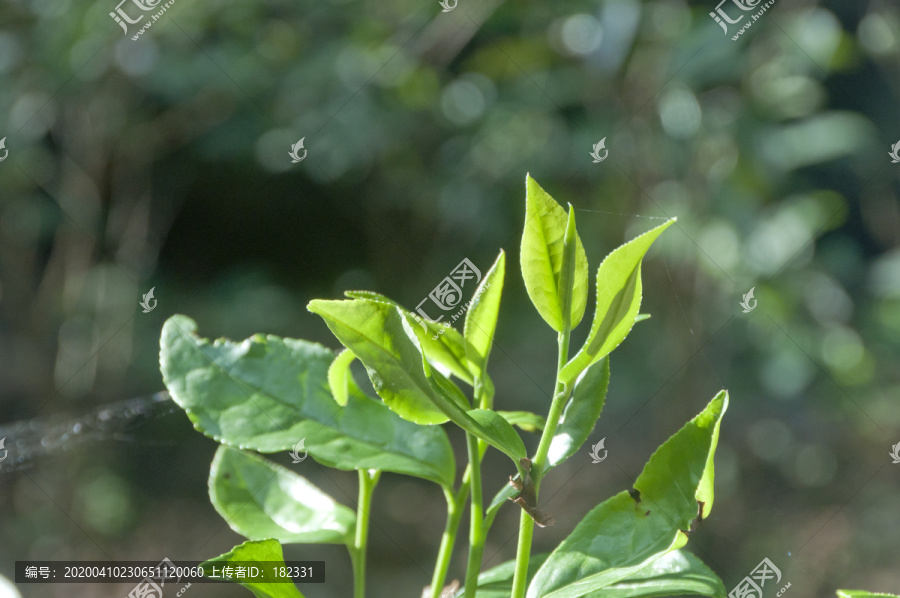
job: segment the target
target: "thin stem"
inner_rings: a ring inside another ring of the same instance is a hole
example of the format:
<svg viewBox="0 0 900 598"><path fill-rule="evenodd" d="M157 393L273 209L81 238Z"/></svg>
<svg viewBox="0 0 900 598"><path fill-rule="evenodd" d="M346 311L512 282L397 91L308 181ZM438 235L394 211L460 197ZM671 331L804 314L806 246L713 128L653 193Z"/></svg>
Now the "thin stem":
<svg viewBox="0 0 900 598"><path fill-rule="evenodd" d="M571 329L567 324L558 337L559 352L555 390L545 427L543 431L536 455L532 461L531 475L535 491L535 499L537 499L547 457L552 439L558 426L560 418L568 398L569 390L561 380L559 375L563 367L567 363ZM517 550L514 580L511 594L512 598L524 598L526 589L528 567L534 527L534 520L523 510L520 514L520 527Z"/></svg>
<svg viewBox="0 0 900 598"><path fill-rule="evenodd" d="M484 516L483 511L481 477L480 442L474 435L466 434L469 461L471 468L471 498L469 552L466 571L464 598L474 598L477 590L477 578L480 570L484 547L485 537L482 529Z"/></svg>
<svg viewBox="0 0 900 598"><path fill-rule="evenodd" d="M358 470L359 476L359 492L355 536L353 545L350 549L354 580L354 598L365 598L365 581L366 555L372 495L380 477L381 471L371 470L371 474L364 470Z"/></svg>
<svg viewBox="0 0 900 598"><path fill-rule="evenodd" d="M460 488L456 495L446 489L444 490L447 503L448 517L443 535L431 584L431 598L439 598L444 585L463 512L463 507L469 491L470 481L470 470L467 468Z"/></svg>

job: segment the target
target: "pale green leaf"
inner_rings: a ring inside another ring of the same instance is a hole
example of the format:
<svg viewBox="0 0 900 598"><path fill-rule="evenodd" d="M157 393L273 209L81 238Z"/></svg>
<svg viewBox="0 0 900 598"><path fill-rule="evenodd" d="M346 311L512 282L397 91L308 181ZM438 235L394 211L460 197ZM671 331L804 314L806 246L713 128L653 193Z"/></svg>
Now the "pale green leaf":
<svg viewBox="0 0 900 598"><path fill-rule="evenodd" d="M546 420L544 417L528 411L496 411L511 424L517 426L524 431L535 432L543 430L546 424Z"/></svg>
<svg viewBox="0 0 900 598"><path fill-rule="evenodd" d="M672 219L624 244L609 254L602 262L597 273L597 297L596 308L590 332L582 348L560 371L560 380L568 384L590 365L607 355L623 341L635 323L638 315L642 297L641 264L643 258L656 238L676 220Z"/></svg>
<svg viewBox="0 0 900 598"><path fill-rule="evenodd" d="M471 301L471 305L466 314L464 332L466 356L472 367L472 374L480 377L485 372L488 358L491 349L496 328L505 275L505 254L502 250L496 261L485 275L476 290Z"/></svg>
<svg viewBox="0 0 900 598"><path fill-rule="evenodd" d="M348 348L337 355L328 370L327 377L330 389L336 402L342 406L346 406L351 390L361 392L353 379L350 366L355 359L355 355Z"/></svg>
<svg viewBox="0 0 900 598"><path fill-rule="evenodd" d="M356 517L353 511L338 503L305 478L290 470L259 456L221 444L213 461L208 484L212 504L233 530L251 540L276 539L283 543L352 543Z"/></svg>
<svg viewBox="0 0 900 598"><path fill-rule="evenodd" d="M527 293L541 316L553 329L559 332L563 330L562 303L564 295L560 285L564 259L564 243L568 218L563 208L528 175L526 179L526 214L520 254L520 264ZM575 234L575 263L572 278L574 286L571 295L570 323L573 328L583 317L587 299L588 262L580 237Z"/></svg>

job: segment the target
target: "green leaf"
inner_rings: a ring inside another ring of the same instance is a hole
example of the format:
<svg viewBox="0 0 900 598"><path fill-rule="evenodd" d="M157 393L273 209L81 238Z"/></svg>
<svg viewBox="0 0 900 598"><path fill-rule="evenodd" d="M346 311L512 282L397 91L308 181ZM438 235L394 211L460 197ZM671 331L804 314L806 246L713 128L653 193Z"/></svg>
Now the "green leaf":
<svg viewBox="0 0 900 598"><path fill-rule="evenodd" d="M311 301L309 310L323 317L331 330L345 346L353 351L366 367L375 389L389 407L403 418L421 424L443 423L449 419L464 429L499 449L515 460L524 455L524 447L520 455L505 435L498 435L501 429L493 422L489 430L466 413L468 400L457 387L439 372L434 371L419 349L419 338L429 333L420 329L402 309L380 301L358 299L350 301Z"/></svg>
<svg viewBox="0 0 900 598"><path fill-rule="evenodd" d="M468 415L486 430L488 438L482 438L516 460L526 457L526 451L523 441L510 423L495 411L482 409L468 410Z"/></svg>
<svg viewBox="0 0 900 598"><path fill-rule="evenodd" d="M515 569L515 560L511 560L478 574L476 598L510 598ZM538 553L530 556L526 578L530 580L549 555L549 553ZM456 593L455 598L462 598L464 594L464 586Z"/></svg>
<svg viewBox="0 0 900 598"><path fill-rule="evenodd" d="M697 557L690 552L675 550L664 555L646 567L610 586L589 594L584 598L650 598L686 595L710 596L716 598L726 598L726 588L719 577Z"/></svg>
<svg viewBox="0 0 900 598"><path fill-rule="evenodd" d="M884 593L875 593L862 590L837 590L837 594L838 598L878 598L882 597L893 598L900 598L900 595Z"/></svg>
<svg viewBox="0 0 900 598"><path fill-rule="evenodd" d="M261 457L221 444L213 461L209 479L209 491L212 504L233 530L251 540L274 538L283 543L335 543L352 544L356 517L353 511L337 502L306 479L290 470Z"/></svg>
<svg viewBox="0 0 900 598"><path fill-rule="evenodd" d="M339 405L343 406L347 405L349 395L351 391L361 393L353 378L350 370L350 366L355 359L355 355L348 349L339 353L330 366L327 373L328 384L335 400Z"/></svg>
<svg viewBox="0 0 900 598"><path fill-rule="evenodd" d="M642 297L641 266L642 259L656 238L677 219L671 220L639 236L611 252L602 262L597 273L597 296L596 309L590 332L582 348L561 370L559 379L567 385L589 366L608 354L622 342L636 322Z"/></svg>
<svg viewBox="0 0 900 598"><path fill-rule="evenodd" d="M608 357L587 368L576 380L572 399L565 408L562 419L552 439L548 454L548 465L553 467L567 460L583 445L590 435L603 409L607 392L610 374Z"/></svg>
<svg viewBox="0 0 900 598"><path fill-rule="evenodd" d="M550 556L535 576L527 592L527 598L579 598L617 582L645 568L668 552L682 547L687 541L687 535L702 518L707 516L712 503L713 455L715 450L721 418L727 408L728 394L722 390L704 410L668 440L653 454L634 484L634 494L624 491L603 502L588 513L568 537Z"/></svg>
<svg viewBox="0 0 900 598"><path fill-rule="evenodd" d="M308 310L321 316L338 340L354 353L365 366L376 391L390 409L406 420L425 425L444 423L449 418L436 404L429 384L425 377L422 366L422 353L405 328L406 324L400 311L391 304L373 300L357 299L348 301L336 301L314 300L309 303Z"/></svg>
<svg viewBox="0 0 900 598"><path fill-rule="evenodd" d="M546 420L544 417L528 411L497 411L498 414L511 424L516 426L525 431L534 432L543 430L546 424Z"/></svg>
<svg viewBox="0 0 900 598"><path fill-rule="evenodd" d="M472 374L481 378L486 370L488 357L491 349L496 328L505 274L505 253L501 250L500 254L493 265L483 278L476 290L471 301L471 306L467 311L464 328L464 333L466 357L472 368Z"/></svg>
<svg viewBox="0 0 900 598"><path fill-rule="evenodd" d="M565 240L568 217L562 207L533 180L528 174L526 180L526 214L520 254L520 263L524 281L529 297L541 316L555 331L562 332L564 324L562 308L565 292L560 284L563 269ZM584 315L587 298L588 262L581 240L575 233L575 240L570 317L571 327L575 327Z"/></svg>
<svg viewBox="0 0 900 598"><path fill-rule="evenodd" d="M287 450L303 438L308 453L323 465L343 470L378 469L420 477L451 488L456 471L453 452L444 430L438 427L422 427L403 420L379 402L349 394L347 406L342 408L334 401L328 387L327 372L334 358L333 353L320 345L300 340L258 335L238 343L221 339L214 343L196 336L196 323L185 316L175 315L165 323L161 337L161 368L165 383L176 403L185 410L197 429L221 443L266 453Z"/></svg>
<svg viewBox="0 0 900 598"><path fill-rule="evenodd" d="M397 303L383 295L367 291L346 291L345 295L352 298L366 299L384 302L401 309L403 313L416 321L416 325L428 333L419 337L420 345L429 361L444 367L451 373L464 381L471 386L474 382L471 365L467 359L467 351L471 351L462 335L448 323L429 321L407 310Z"/></svg>
<svg viewBox="0 0 900 598"><path fill-rule="evenodd" d="M213 566L219 569L223 566L233 563L240 563L266 561L284 563L282 548L277 540L269 539L260 541L249 541L235 547L230 551L218 557L208 560L201 564L207 577L212 577ZM238 583L251 591L256 598L304 598L294 584L285 582L265 582L243 581Z"/></svg>

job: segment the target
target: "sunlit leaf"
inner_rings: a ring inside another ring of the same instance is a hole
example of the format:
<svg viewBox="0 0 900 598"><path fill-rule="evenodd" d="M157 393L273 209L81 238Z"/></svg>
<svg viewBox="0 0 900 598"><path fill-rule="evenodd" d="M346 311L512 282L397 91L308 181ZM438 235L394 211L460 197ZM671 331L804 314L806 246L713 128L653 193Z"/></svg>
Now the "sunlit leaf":
<svg viewBox="0 0 900 598"><path fill-rule="evenodd" d="M496 328L505 275L505 254L502 250L496 261L482 279L473 296L472 303L466 314L464 333L466 344L466 356L472 367L472 373L479 376L485 371L488 357L491 349Z"/></svg>
<svg viewBox="0 0 900 598"><path fill-rule="evenodd" d="M350 369L351 363L355 360L355 356L348 348L337 355L328 370L327 377L330 389L336 402L342 406L346 406L352 387L356 392L360 392L352 376Z"/></svg>
<svg viewBox="0 0 900 598"><path fill-rule="evenodd" d="M563 330L562 303L565 294L560 286L564 257L564 242L568 219L565 210L528 175L526 179L526 214L520 254L520 263L527 293L541 316L557 332ZM575 262L572 280L574 286L571 295L570 323L573 328L579 323L584 314L587 298L588 263L581 239L575 233Z"/></svg>
<svg viewBox="0 0 900 598"><path fill-rule="evenodd" d="M602 262L597 273L597 295L596 308L590 332L582 348L564 367L560 373L560 379L568 384L590 365L608 354L624 340L635 323L638 315L642 296L641 263L644 256L657 237L676 220L672 219L624 244L609 254Z"/></svg>
<svg viewBox="0 0 900 598"><path fill-rule="evenodd" d="M309 303L308 310L321 316L338 340L355 354L366 368L375 390L389 408L404 419L420 424L438 424L448 420L448 416L438 408L430 386L423 371L421 351L404 327L404 320L397 307L380 301L358 299L346 301L315 300Z"/></svg>

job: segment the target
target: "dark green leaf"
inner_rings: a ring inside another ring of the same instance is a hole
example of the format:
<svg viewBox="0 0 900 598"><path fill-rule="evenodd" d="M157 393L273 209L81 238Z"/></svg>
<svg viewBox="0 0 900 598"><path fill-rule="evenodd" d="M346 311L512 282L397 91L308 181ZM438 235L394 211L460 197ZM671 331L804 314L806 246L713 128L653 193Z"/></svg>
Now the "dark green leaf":
<svg viewBox="0 0 900 598"><path fill-rule="evenodd" d="M548 454L549 467L553 467L563 462L573 455L585 442L590 435L602 411L605 401L610 376L609 361L607 357L587 368L576 381L572 399L564 410L563 417L552 439Z"/></svg>
<svg viewBox="0 0 900 598"><path fill-rule="evenodd" d="M205 561L202 565L207 577L213 577L213 566L221 572L222 567L234 563L259 562L259 561L284 563L282 548L276 539L258 541L248 541L235 547L230 551L218 557ZM256 598L304 598L294 584L283 582L263 582L245 581L238 583L251 591Z"/></svg>
<svg viewBox="0 0 900 598"><path fill-rule="evenodd" d="M373 468L421 477L448 487L452 486L455 470L453 453L444 430L438 427L423 427L404 421L379 402L349 394L347 406L342 408L333 399L327 383L327 371L334 357L331 351L320 345L300 340L258 335L239 343L223 340L214 343L196 336L196 322L184 316L173 316L164 325L161 340L161 368L166 385L175 401L185 410L197 429L221 443L267 453L288 450L303 438L308 453L323 465L345 470Z"/></svg>
<svg viewBox="0 0 900 598"><path fill-rule="evenodd" d="M563 330L562 305L564 294L559 284L564 260L564 242L568 217L562 207L533 180L528 174L526 180L526 214L520 254L520 264L527 292L542 318L557 332ZM587 297L588 262L581 240L576 233L575 258L571 302L570 321L573 327L583 318Z"/></svg>
<svg viewBox="0 0 900 598"><path fill-rule="evenodd" d="M690 552L675 550L664 555L646 567L612 585L587 595L585 598L652 598L687 595L698 595L716 598L726 598L726 590L720 578L697 557Z"/></svg>
<svg viewBox="0 0 900 598"><path fill-rule="evenodd" d="M712 502L713 459L721 418L727 408L728 394L722 390L701 413L668 440L653 454L634 485L634 495L624 491L607 500L589 512L569 536L550 556L535 576L527 592L527 598L580 598L637 573L668 552L682 547L687 541L687 534L700 519L708 515Z"/></svg>
<svg viewBox="0 0 900 598"><path fill-rule="evenodd" d="M283 543L352 543L356 518L353 511L337 502L303 477L264 458L221 444L213 461L209 479L209 491L212 504L233 530L251 540L276 539Z"/></svg>
<svg viewBox="0 0 900 598"><path fill-rule="evenodd" d="M609 254L602 262L597 273L597 296L596 309L590 332L582 348L560 373L560 379L567 385L589 366L608 354L624 340L636 321L642 297L641 266L642 259L656 238L676 220L672 219L624 244Z"/></svg>

